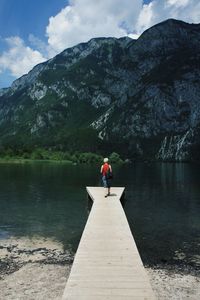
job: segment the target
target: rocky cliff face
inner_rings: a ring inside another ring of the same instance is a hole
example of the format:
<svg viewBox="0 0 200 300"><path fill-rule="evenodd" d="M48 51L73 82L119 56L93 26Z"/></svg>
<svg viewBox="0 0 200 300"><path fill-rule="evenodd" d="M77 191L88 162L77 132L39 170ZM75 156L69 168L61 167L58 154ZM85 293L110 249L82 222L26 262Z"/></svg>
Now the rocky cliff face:
<svg viewBox="0 0 200 300"><path fill-rule="evenodd" d="M32 71L15 81L9 89L0 90L0 122L1 146L32 147L36 145L83 151L120 151L123 155L138 159L145 159L174 160L179 161L197 159L200 148L199 128L200 124L200 25L189 24L174 20L168 20L151 28L143 33L138 40L133 40L126 37L118 39L112 38L103 38L93 39L86 43L67 49L52 59L35 67Z"/></svg>

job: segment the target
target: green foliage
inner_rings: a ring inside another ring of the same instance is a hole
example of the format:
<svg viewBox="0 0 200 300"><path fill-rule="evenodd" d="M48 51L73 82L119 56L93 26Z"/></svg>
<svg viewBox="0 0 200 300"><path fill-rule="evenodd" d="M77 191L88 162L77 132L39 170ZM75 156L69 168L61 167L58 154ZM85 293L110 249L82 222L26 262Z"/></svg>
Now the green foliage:
<svg viewBox="0 0 200 300"><path fill-rule="evenodd" d="M74 159L76 163L80 163L93 164L100 163L102 161L103 157L94 153L87 152L85 153L76 153L78 154L74 155Z"/></svg>
<svg viewBox="0 0 200 300"><path fill-rule="evenodd" d="M32 161L37 160L41 160L58 161L69 162L77 164L94 164L101 163L103 159L103 157L102 156L95 153L89 152L73 152L71 153L67 151L60 151L49 149L40 148L36 148L31 151L24 150L14 150L10 148L8 148L0 151L0 158L7 161L18 160L30 160Z"/></svg>
<svg viewBox="0 0 200 300"><path fill-rule="evenodd" d="M36 149L31 153L31 157L30 158L34 160L36 160L39 159L37 160L44 159L43 152L42 154L42 149Z"/></svg>
<svg viewBox="0 0 200 300"><path fill-rule="evenodd" d="M25 159L30 159L30 153L26 152L25 151L22 155L22 158Z"/></svg>
<svg viewBox="0 0 200 300"><path fill-rule="evenodd" d="M12 157L14 155L14 151L10 148L8 148L5 152L5 156L8 157Z"/></svg>
<svg viewBox="0 0 200 300"><path fill-rule="evenodd" d="M109 159L110 163L117 164L124 162L123 161L118 153L114 152L110 154Z"/></svg>

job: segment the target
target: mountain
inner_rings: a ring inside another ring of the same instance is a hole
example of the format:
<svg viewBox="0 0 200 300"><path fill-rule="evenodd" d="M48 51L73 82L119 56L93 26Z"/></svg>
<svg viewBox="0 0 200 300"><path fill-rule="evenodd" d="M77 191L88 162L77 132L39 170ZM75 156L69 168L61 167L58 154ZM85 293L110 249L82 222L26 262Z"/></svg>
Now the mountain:
<svg viewBox="0 0 200 300"><path fill-rule="evenodd" d="M137 159L149 159L183 161L199 160L200 138L200 24L190 24L180 21L170 19L152 27L144 32L136 41L127 37L121 38L96 38L68 49L46 62L36 66L27 74L16 80L9 89L0 90L0 147L31 148L37 146L75 151L92 151L105 153L115 151L119 152L122 156Z"/></svg>

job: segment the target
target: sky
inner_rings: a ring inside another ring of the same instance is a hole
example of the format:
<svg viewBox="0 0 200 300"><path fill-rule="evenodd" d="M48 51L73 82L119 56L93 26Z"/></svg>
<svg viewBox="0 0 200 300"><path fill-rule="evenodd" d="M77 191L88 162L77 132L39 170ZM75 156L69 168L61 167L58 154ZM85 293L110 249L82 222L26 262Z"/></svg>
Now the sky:
<svg viewBox="0 0 200 300"><path fill-rule="evenodd" d="M200 23L200 0L0 0L0 88L10 86L13 81L23 75L29 72L34 66L51 58L65 49L73 46L81 42L85 42L95 37L106 37L111 36L115 37L128 36L132 38L138 38L143 31L156 24L169 18L173 18L185 21L191 23Z"/></svg>

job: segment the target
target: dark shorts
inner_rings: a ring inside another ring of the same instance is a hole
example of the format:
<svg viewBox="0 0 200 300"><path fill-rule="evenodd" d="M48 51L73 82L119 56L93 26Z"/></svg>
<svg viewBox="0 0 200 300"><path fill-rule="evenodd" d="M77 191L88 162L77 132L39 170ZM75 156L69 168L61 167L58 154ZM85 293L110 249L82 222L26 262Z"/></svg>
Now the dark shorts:
<svg viewBox="0 0 200 300"><path fill-rule="evenodd" d="M102 180L104 188L110 188L111 186L111 180L110 179L106 179L106 176L102 176Z"/></svg>

